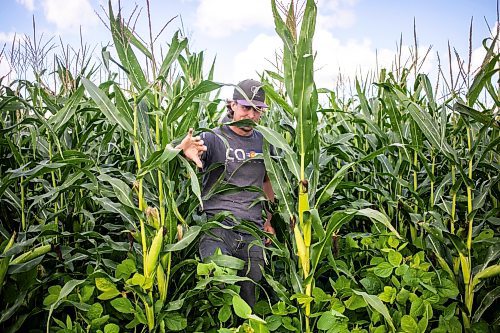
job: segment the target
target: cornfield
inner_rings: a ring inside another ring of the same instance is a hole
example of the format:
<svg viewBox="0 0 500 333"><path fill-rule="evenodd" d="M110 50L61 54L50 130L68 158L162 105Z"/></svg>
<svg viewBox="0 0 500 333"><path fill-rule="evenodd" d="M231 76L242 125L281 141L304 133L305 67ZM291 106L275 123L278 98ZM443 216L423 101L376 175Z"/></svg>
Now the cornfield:
<svg viewBox="0 0 500 333"><path fill-rule="evenodd" d="M174 147L192 127L197 134L219 126L226 109L218 91L224 85L213 80L214 62L204 74L204 53L191 51L187 38L179 31L174 34L162 60L128 26L109 4L108 15L114 50L103 49L99 66L86 52L71 66L66 53L55 57L52 69L33 66L34 80L0 81L0 298L0 331L5 332L321 332L451 332L497 332L500 328L500 255L499 70L498 35L484 40L486 55L480 68L474 73L463 64L459 75L438 74L440 85L432 85L428 75L419 72L423 59L416 57L406 66L379 70L371 80L355 80L351 97L315 84L313 39L317 12L314 0L308 0L299 16L293 3L285 12L272 0L275 29L283 44L279 69L265 71L261 77L271 109L255 127L266 139L263 157L277 199L268 204L277 235L269 236L247 221L235 227L259 237L271 237L272 245L265 248L264 278L257 286L259 301L253 309L239 296L237 283L248 278L237 276L243 261L226 255L214 255L211 262L201 262L196 250L199 235L221 225L224 214L209 218L198 210L202 200L199 173ZM231 185L220 181L217 191L228 190Z"/></svg>

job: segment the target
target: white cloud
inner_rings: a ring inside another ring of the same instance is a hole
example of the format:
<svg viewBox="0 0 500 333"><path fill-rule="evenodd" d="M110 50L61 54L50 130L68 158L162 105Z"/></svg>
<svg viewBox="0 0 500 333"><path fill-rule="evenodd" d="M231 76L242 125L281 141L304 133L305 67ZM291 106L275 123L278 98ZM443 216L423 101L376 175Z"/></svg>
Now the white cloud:
<svg viewBox="0 0 500 333"><path fill-rule="evenodd" d="M471 71L472 73L476 73L479 69L486 55L487 51L483 46L480 46L472 51L471 64ZM493 35L494 34L500 29L500 22L496 22L495 26L491 29ZM499 45L500 40L499 40L497 36L496 45L496 53L498 54L500 48ZM491 40L487 45L491 45ZM495 36L492 35L491 38L493 39Z"/></svg>
<svg viewBox="0 0 500 333"><path fill-rule="evenodd" d="M0 57L0 79L1 81L3 77L3 84L7 84L9 83L11 79L15 77L15 72L11 67L5 55L6 54L1 54Z"/></svg>
<svg viewBox="0 0 500 333"><path fill-rule="evenodd" d="M16 0L16 2L22 5L27 9L30 11L34 11L35 7L34 4L34 0Z"/></svg>
<svg viewBox="0 0 500 333"><path fill-rule="evenodd" d="M237 32L248 30L253 27L273 27L272 11L268 0L256 0L252 1L244 0L201 0L196 12L195 25L200 32L214 38L220 38L227 37Z"/></svg>
<svg viewBox="0 0 500 333"><path fill-rule="evenodd" d="M333 89L338 83L340 73L346 81L342 84L349 84L348 79L352 83L356 75L364 77L368 74L378 75L376 69L386 68L392 71L396 53L396 50L386 49L376 49L368 39L360 40L350 40L346 42L342 42L325 29L317 29L313 43L313 49L317 54L315 61L315 79L317 86ZM229 72L223 74L224 80L234 82L246 78L254 78L265 69L275 70L268 60L273 60L276 50L282 48L282 43L279 37L260 34L245 49L234 56L234 61L231 78ZM431 51L421 69L420 73L429 73L436 70L436 58L435 53ZM401 62L409 67L411 56L409 46L404 45L402 49ZM423 56L427 50L427 46L421 46L418 53Z"/></svg>
<svg viewBox="0 0 500 333"><path fill-rule="evenodd" d="M6 43L10 43L13 41L15 34L14 32L10 32L6 33L4 32L0 32L0 46L3 47L3 44Z"/></svg>
<svg viewBox="0 0 500 333"><path fill-rule="evenodd" d="M276 36L271 36L263 34L259 34L247 47L246 49L234 56L233 70L232 73L233 76L230 81L235 82L248 78L252 78L256 79L261 72L266 69L275 70L270 62L277 62L274 60L276 49L282 45L280 38Z"/></svg>
<svg viewBox="0 0 500 333"><path fill-rule="evenodd" d="M195 25L200 32L214 38L221 38L228 37L236 33L249 30L253 27L273 28L273 20L271 6L269 0L256 0L252 1L244 0L201 0L196 10ZM353 7L359 0L318 0L318 26L327 28L338 27L346 28L356 24L356 17ZM298 11L304 10L302 6L299 2ZM285 0L281 2L287 7L289 2Z"/></svg>
<svg viewBox="0 0 500 333"><path fill-rule="evenodd" d="M76 34L79 30L79 27L89 27L94 25L98 22L97 17L92 8L88 0L43 0L42 4L47 21L54 23L58 29L65 31L69 31L73 30Z"/></svg>
<svg viewBox="0 0 500 333"><path fill-rule="evenodd" d="M333 27L347 28L353 26L356 22L356 16L353 8L359 0L323 0L318 2L318 9L317 24L319 28L335 28Z"/></svg>

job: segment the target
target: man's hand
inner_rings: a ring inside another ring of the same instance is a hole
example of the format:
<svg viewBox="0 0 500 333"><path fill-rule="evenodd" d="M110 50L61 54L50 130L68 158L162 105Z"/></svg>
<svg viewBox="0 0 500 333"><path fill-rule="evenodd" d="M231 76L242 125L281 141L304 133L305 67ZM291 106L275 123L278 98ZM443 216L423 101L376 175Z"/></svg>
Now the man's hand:
<svg viewBox="0 0 500 333"><path fill-rule="evenodd" d="M269 233L273 235L276 235L275 229L274 229L269 220L268 220L264 223L263 230L264 228L264 232ZM265 243L265 245L267 245L271 244L271 240L270 238L266 238Z"/></svg>
<svg viewBox="0 0 500 333"><path fill-rule="evenodd" d="M193 137L193 128L190 128L186 137L182 140L180 144L175 147L178 149L182 149L184 156L192 161L196 164L198 168L202 168L203 166L202 162L200 158L203 153L208 148L204 145L204 141L198 136Z"/></svg>

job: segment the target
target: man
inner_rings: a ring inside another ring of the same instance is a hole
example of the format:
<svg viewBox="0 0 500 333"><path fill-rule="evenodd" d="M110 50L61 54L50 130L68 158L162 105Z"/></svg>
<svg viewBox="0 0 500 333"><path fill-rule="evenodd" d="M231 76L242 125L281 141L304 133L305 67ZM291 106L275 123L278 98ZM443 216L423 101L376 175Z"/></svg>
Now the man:
<svg viewBox="0 0 500 333"><path fill-rule="evenodd" d="M218 163L222 165L205 174L202 183L202 194L204 198L221 177L227 183L241 187L255 186L262 189L269 200L274 201L274 194L270 181L267 176L262 156L263 136L251 126L223 125L212 132L203 133L201 137L193 137L191 129L178 147L183 149L183 155L197 164L203 171L207 171L211 165ZM224 254L234 256L245 261L245 266L240 275L246 276L257 283L262 277L260 266L264 266L263 252L261 246L249 244L256 240L251 234L220 228L214 228L201 237L199 247L200 256L203 260L213 254L218 247ZM220 212L229 211L238 221L243 220L251 221L266 232L276 234L270 222L271 215L267 212L267 219L263 221L262 214L263 206L259 200L261 193L244 189L242 190L213 194L203 201L203 209L209 218ZM244 80L238 84L233 93L233 99L227 103L229 120L236 121L248 119L258 123L264 109L269 108L265 103L265 93L260 82L253 80ZM252 308L255 303L255 284L249 281L240 283L240 295ZM227 218L222 223L229 226L233 226L238 223L231 218Z"/></svg>

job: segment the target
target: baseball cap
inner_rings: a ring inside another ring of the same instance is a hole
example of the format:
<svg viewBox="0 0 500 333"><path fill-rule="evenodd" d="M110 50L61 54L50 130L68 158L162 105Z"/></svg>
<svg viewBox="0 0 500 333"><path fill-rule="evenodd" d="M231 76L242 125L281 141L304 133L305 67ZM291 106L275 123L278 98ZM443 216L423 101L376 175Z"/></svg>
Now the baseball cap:
<svg viewBox="0 0 500 333"><path fill-rule="evenodd" d="M265 103L265 93L262 87L262 83L258 81L250 79L248 79L240 82L234 90L233 96L233 100L239 104L245 106L254 106L262 108L269 108Z"/></svg>

